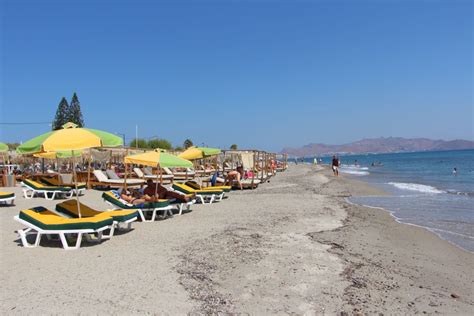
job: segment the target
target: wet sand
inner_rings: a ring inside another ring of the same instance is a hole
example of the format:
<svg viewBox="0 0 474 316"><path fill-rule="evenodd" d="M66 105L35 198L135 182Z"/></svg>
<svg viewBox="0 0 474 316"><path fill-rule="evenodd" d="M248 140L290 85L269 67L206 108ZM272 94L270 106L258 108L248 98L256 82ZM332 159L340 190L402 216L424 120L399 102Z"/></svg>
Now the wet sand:
<svg viewBox="0 0 474 316"><path fill-rule="evenodd" d="M39 248L27 249L20 246L14 231L22 226L11 219L20 209L41 205L52 208L58 202L41 199L25 200L17 187L16 207L0 207L1 284L0 309L3 314L51 314L55 313L112 314L183 314L193 312L203 313L296 314L330 314L358 312L392 314L437 313L446 314L469 314L474 310L473 295L473 279L474 255L461 250L423 229L397 223L386 211L348 204L345 199L352 195L385 194L363 183L343 177L334 178L323 168L298 164L255 190L230 192L228 199L213 205L194 205L192 212L153 223L136 223L133 231L120 234L99 245L85 245L77 251L63 251L57 243L44 241ZM101 191L88 191L82 201L90 206L103 209L107 207L100 197Z"/></svg>

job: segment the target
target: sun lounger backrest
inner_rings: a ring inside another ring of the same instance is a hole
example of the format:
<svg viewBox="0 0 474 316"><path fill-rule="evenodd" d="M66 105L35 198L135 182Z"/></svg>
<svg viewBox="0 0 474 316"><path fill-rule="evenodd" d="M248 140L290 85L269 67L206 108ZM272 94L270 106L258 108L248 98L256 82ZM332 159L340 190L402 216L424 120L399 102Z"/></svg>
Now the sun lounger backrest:
<svg viewBox="0 0 474 316"><path fill-rule="evenodd" d="M114 170L109 169L105 171L107 172L106 173L109 179L121 179L115 172Z"/></svg>
<svg viewBox="0 0 474 316"><path fill-rule="evenodd" d="M94 170L93 172L95 176L99 182L106 182L108 181L108 177L106 176L102 170Z"/></svg>
<svg viewBox="0 0 474 316"><path fill-rule="evenodd" d="M144 175L143 171L139 168L137 168L137 167L133 169L135 173L136 173L139 178L143 178L144 176Z"/></svg>
<svg viewBox="0 0 474 316"><path fill-rule="evenodd" d="M67 183L65 184L72 183L73 183L72 174L60 174L61 183Z"/></svg>
<svg viewBox="0 0 474 316"><path fill-rule="evenodd" d="M74 218L77 218L79 213L77 207L77 201L73 199L62 202L56 205L56 211L67 215ZM81 216L84 217L89 217L99 215L103 213L92 209L86 205L80 203Z"/></svg>
<svg viewBox="0 0 474 316"><path fill-rule="evenodd" d="M162 169L164 170L167 175L173 175L173 172L167 167L163 167Z"/></svg>
<svg viewBox="0 0 474 316"><path fill-rule="evenodd" d="M152 170L151 168L147 167L146 166L143 170L146 175L153 175Z"/></svg>

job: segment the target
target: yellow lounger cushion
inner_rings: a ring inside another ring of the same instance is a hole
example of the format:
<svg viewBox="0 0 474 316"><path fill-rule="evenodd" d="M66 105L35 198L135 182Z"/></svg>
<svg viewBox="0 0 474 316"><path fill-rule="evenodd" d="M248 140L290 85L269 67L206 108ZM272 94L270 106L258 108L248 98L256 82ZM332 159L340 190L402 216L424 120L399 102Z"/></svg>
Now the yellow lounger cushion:
<svg viewBox="0 0 474 316"><path fill-rule="evenodd" d="M0 200L2 199L6 199L15 197L15 194L11 192L0 192Z"/></svg>
<svg viewBox="0 0 474 316"><path fill-rule="evenodd" d="M211 195L216 194L218 195L223 193L223 191L221 190L197 190L184 184L176 183L173 184L173 189L174 189L183 193L188 194L192 194L194 193L200 195Z"/></svg>

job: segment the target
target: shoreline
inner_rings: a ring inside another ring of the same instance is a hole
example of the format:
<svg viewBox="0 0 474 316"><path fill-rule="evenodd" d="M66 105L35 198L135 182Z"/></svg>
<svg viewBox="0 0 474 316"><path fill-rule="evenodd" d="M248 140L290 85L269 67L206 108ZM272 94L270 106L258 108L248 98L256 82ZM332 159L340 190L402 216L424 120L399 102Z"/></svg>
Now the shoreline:
<svg viewBox="0 0 474 316"><path fill-rule="evenodd" d="M21 187L14 188L17 195L16 207L2 207L0 238L2 257L0 308L4 314L62 314L67 303L67 313L104 314L134 314L245 313L258 315L279 314L326 314L368 313L409 314L420 313L467 314L474 309L472 294L474 256L461 250L424 229L396 222L389 212L350 204L345 198L358 194L387 194L381 190L343 176L336 179L320 166L292 166L255 190L232 191L228 198L214 205L195 205L189 213L153 223L135 223L133 231L116 235L110 240L97 245L84 244L78 251L65 252L56 243L43 240L39 248L27 249L20 246L14 231L21 226L11 219L21 209L38 205L52 208L60 200L50 201L39 198L28 200L21 198ZM99 191L88 190L80 201L98 209L105 208ZM61 300L50 301L50 293L60 293Z"/></svg>
<svg viewBox="0 0 474 316"><path fill-rule="evenodd" d="M474 252L468 250L444 238L440 235L433 231L431 228L411 223L401 222L393 213L393 211L391 211L382 207L379 207L362 204L356 203L351 201L346 198L346 202L349 204L356 206L360 206L366 208L374 209L386 212L393 218L393 220L402 225L407 225L426 230L427 231L431 233L443 241L447 242L451 245L461 250L470 254L474 254ZM447 233L451 233L453 232L449 232ZM371 196L366 196L369 197Z"/></svg>
<svg viewBox="0 0 474 316"><path fill-rule="evenodd" d="M394 214L395 212L390 210L383 207L367 205L354 202L350 201L348 196L348 198L346 198L346 202L353 205L358 206L366 207L367 208L378 209L388 213L397 223L411 226L423 229L433 234L440 239L447 242L451 245L470 254L474 254L474 252L464 248L461 246L445 238L441 235L435 232L436 229L412 223L407 222L403 222ZM355 182L359 182L382 191L382 194L358 194L353 196L374 197L385 195L395 196L388 192L387 192L371 183L367 181L362 180L351 174L346 173L342 173L342 177L348 179ZM330 173L330 167L325 165L322 167L326 168L328 173ZM457 234L453 232L447 231L445 232L451 234Z"/></svg>
<svg viewBox="0 0 474 316"><path fill-rule="evenodd" d="M391 312L408 314L417 313L467 314L474 310L474 303L472 299L472 275L471 268L474 263L474 257L472 253L442 238L425 227L400 222L390 211L380 207L366 206L351 202L347 196L344 201L347 205L347 216L342 227L312 235L316 241L331 244L330 252L336 254L347 263L345 274L348 281L353 283L344 290L346 301L345 310L352 308L353 313L365 312L376 313L386 310L387 305L394 307ZM371 187L371 184L345 175L342 180L333 177L333 183L341 182L352 187L358 184ZM441 276L451 274L445 268L456 266L463 272L454 279L454 275L446 276L446 281L440 282ZM403 298L408 292L410 297L428 297L429 299L420 299L403 303ZM437 271L423 276L413 273L413 269L418 272L423 270ZM400 292L394 301L393 295L384 295L381 289L385 292ZM457 302L452 304L454 300L464 300L464 307L456 306ZM457 258L463 264L457 264L449 258ZM360 195L360 191L353 195ZM429 283L428 287L422 283ZM331 173L327 168L325 172ZM383 241L381 235L386 237ZM444 254L447 258L439 255Z"/></svg>

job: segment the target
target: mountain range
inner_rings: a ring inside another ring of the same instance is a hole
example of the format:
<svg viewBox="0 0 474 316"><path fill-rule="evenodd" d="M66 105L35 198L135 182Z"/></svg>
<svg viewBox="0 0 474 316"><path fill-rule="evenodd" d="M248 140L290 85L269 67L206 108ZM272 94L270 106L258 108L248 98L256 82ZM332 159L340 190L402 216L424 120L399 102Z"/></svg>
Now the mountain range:
<svg viewBox="0 0 474 316"><path fill-rule="evenodd" d="M474 149L474 141L464 140L459 139L450 141L440 140L435 140L423 138L380 137L382 138L365 139L350 143L339 145L331 145L319 143L312 143L299 148L286 147L282 149L281 153L285 153L291 156L311 156L324 155L338 153L351 153L355 154L372 153L385 153L404 152L427 151L457 150L468 149Z"/></svg>

